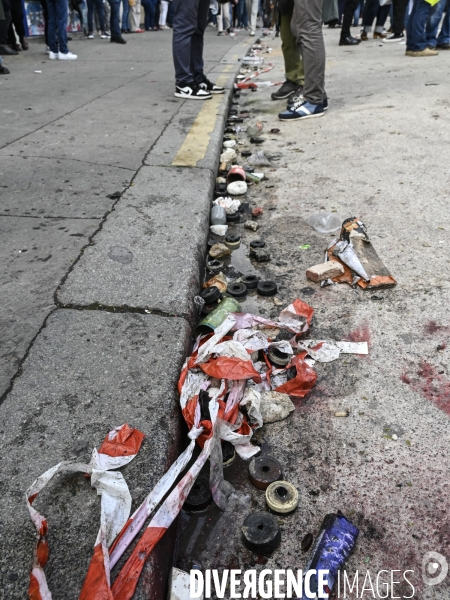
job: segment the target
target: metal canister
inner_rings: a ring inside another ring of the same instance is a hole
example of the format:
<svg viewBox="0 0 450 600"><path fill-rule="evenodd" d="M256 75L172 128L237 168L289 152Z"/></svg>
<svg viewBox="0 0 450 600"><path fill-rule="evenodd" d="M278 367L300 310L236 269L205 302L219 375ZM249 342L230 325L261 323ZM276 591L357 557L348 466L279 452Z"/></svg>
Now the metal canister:
<svg viewBox="0 0 450 600"><path fill-rule="evenodd" d="M195 331L195 335L212 333L216 328L224 322L229 313L236 312L240 312L240 306L238 301L232 298L227 297L221 301L219 305L200 322Z"/></svg>

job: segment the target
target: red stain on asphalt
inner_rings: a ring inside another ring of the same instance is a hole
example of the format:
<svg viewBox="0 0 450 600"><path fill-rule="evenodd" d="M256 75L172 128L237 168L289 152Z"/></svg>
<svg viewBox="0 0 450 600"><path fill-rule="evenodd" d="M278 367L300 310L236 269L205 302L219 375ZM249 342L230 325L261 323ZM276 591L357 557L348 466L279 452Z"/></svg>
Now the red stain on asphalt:
<svg viewBox="0 0 450 600"><path fill-rule="evenodd" d="M420 363L417 373L419 380L412 380L406 372L402 373L401 380L405 383L410 385L413 390L419 393L425 398L447 414L450 415L450 381L444 376L442 372L438 372L436 368L423 359Z"/></svg>
<svg viewBox="0 0 450 600"><path fill-rule="evenodd" d="M427 335L432 335L436 333L446 332L450 332L450 327L446 326L439 325L434 321L430 321L424 326L424 330Z"/></svg>

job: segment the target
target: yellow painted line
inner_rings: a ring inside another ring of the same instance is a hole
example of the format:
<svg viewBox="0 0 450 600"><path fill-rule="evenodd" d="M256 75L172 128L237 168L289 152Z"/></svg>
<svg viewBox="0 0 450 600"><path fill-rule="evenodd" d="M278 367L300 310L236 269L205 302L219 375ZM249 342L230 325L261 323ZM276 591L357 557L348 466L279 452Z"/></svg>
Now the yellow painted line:
<svg viewBox="0 0 450 600"><path fill-rule="evenodd" d="M217 116L217 110L223 97L222 95L214 95L210 100L204 101L204 105L200 111L172 163L173 166L178 166L195 167L198 161L202 160L205 156L210 141L210 137L214 130ZM224 85L228 78L227 74L222 73L217 80L217 85Z"/></svg>

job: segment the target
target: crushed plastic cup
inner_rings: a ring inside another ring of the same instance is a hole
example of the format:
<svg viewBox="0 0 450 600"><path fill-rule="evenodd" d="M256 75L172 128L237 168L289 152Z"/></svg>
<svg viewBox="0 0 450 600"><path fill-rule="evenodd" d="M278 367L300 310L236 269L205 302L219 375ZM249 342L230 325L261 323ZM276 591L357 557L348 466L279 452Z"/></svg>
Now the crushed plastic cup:
<svg viewBox="0 0 450 600"><path fill-rule="evenodd" d="M270 161L266 156L263 150L261 150L256 152L249 157L247 161L249 165L256 166L271 166L271 162Z"/></svg>
<svg viewBox="0 0 450 600"><path fill-rule="evenodd" d="M341 227L341 220L334 213L316 213L306 219L306 222L317 231L320 233L331 233L335 231Z"/></svg>

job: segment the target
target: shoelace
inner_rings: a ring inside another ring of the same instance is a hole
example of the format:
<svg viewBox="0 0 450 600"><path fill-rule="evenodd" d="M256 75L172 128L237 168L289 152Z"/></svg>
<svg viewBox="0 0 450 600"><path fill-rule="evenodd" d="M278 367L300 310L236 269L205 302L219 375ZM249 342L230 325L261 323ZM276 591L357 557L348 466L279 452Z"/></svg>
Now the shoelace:
<svg viewBox="0 0 450 600"><path fill-rule="evenodd" d="M293 99L293 103L291 106L290 110L295 111L303 105L305 101L303 96L301 95L297 97L294 97Z"/></svg>

